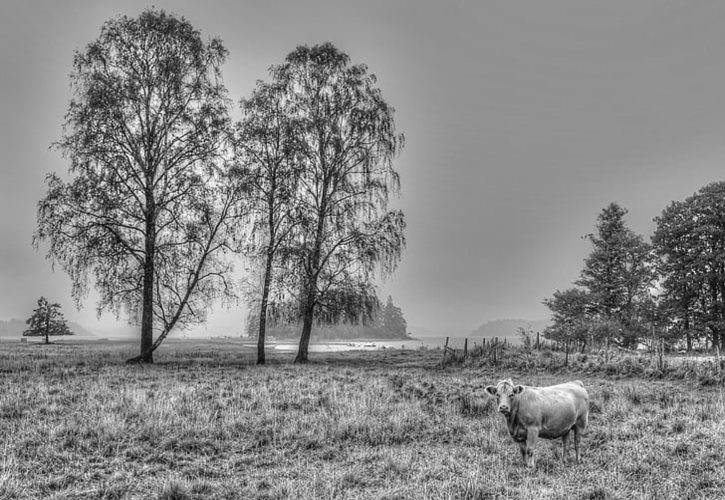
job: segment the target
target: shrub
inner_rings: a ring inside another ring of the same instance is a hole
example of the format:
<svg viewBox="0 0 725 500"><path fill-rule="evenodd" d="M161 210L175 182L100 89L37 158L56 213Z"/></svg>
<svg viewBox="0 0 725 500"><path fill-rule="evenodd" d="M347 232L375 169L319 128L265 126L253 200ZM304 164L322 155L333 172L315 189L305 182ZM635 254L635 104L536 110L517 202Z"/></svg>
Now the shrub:
<svg viewBox="0 0 725 500"><path fill-rule="evenodd" d="M191 497L187 490L183 485L176 481L170 481L165 484L163 489L157 498L160 500L189 500Z"/></svg>

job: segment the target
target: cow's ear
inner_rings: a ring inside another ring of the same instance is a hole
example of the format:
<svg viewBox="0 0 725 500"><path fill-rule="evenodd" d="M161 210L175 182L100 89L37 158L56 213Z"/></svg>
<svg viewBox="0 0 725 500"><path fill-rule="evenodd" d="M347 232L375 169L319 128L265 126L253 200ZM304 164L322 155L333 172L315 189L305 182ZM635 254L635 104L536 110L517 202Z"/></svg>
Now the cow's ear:
<svg viewBox="0 0 725 500"><path fill-rule="evenodd" d="M496 387L490 385L486 387L485 386L485 391L491 395L494 396L496 396L497 392Z"/></svg>
<svg viewBox="0 0 725 500"><path fill-rule="evenodd" d="M520 385L518 385L513 388L513 394L519 394L523 391L524 387Z"/></svg>

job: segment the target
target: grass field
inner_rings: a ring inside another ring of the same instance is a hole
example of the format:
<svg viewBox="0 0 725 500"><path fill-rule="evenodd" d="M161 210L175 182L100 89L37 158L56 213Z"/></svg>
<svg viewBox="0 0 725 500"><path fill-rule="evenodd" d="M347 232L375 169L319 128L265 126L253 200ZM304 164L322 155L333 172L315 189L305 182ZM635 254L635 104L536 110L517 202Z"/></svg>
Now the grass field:
<svg viewBox="0 0 725 500"><path fill-rule="evenodd" d="M71 345L0 343L0 498L197 499L370 498L409 499L559 498L563 499L650 498L723 498L725 489L725 394L721 386L700 387L696 382L620 379L541 371L524 373L486 366L440 366L440 351L391 351L316 355L308 365L290 365L292 354L273 358L268 366L256 367L250 351L232 342L169 342L155 353L156 365L125 365L124 360L136 352L136 344L106 343ZM573 378L582 379L590 392L590 425L583 439L583 464L560 463L560 442L539 442L536 471L527 470L492 401L485 396L482 387L509 375L522 384L546 385Z"/></svg>

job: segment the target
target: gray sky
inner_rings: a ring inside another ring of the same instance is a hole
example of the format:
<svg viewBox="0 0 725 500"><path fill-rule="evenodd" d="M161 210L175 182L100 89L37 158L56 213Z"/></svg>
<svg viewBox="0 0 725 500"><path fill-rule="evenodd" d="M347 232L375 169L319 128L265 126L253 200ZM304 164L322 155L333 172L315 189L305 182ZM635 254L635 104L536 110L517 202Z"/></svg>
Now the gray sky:
<svg viewBox="0 0 725 500"><path fill-rule="evenodd" d="M654 226L651 220L673 199L683 199L705 184L725 178L725 2L637 1L507 1L431 2L413 1L213 2L153 0L155 6L185 17L206 36L220 36L231 53L223 72L233 100L241 98L297 45L331 41L376 74L385 99L396 108L396 124L408 140L396 167L402 175L403 198L396 204L406 212L408 249L396 275L382 286L382 295L392 294L411 326L471 330L488 319L549 317L541 300L576 279L590 247L580 237L592 230L598 212L613 200L629 209L628 223L635 231L649 236ZM44 174L67 169L67 163L48 145L58 139L70 96L68 79L73 53L97 37L104 21L119 14L136 15L151 3L137 2L3 0L0 4L0 200L0 319L27 318L41 294L61 303L68 318L101 330L113 322L107 316L98 324L92 295L81 312L74 309L66 276L30 246L38 200L45 194ZM211 317L207 332L238 333L242 311L220 311Z"/></svg>

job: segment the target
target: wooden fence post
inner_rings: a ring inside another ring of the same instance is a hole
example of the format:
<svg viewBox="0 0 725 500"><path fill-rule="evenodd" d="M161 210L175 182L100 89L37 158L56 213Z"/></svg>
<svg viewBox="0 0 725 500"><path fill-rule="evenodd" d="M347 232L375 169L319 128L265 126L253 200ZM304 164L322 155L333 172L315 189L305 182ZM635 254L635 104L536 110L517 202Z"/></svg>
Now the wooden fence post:
<svg viewBox="0 0 725 500"><path fill-rule="evenodd" d="M466 337L464 340L464 361L467 356L468 346L468 340Z"/></svg>
<svg viewBox="0 0 725 500"><path fill-rule="evenodd" d="M539 351L540 351L540 332L537 332L536 337L536 350Z"/></svg>
<svg viewBox="0 0 725 500"><path fill-rule="evenodd" d="M716 343L716 359L717 369L718 377L721 373L721 365L720 348L719 343Z"/></svg>
<svg viewBox="0 0 725 500"><path fill-rule="evenodd" d="M446 355L448 349L449 337L446 337L446 339L443 352L443 359L445 359Z"/></svg>

